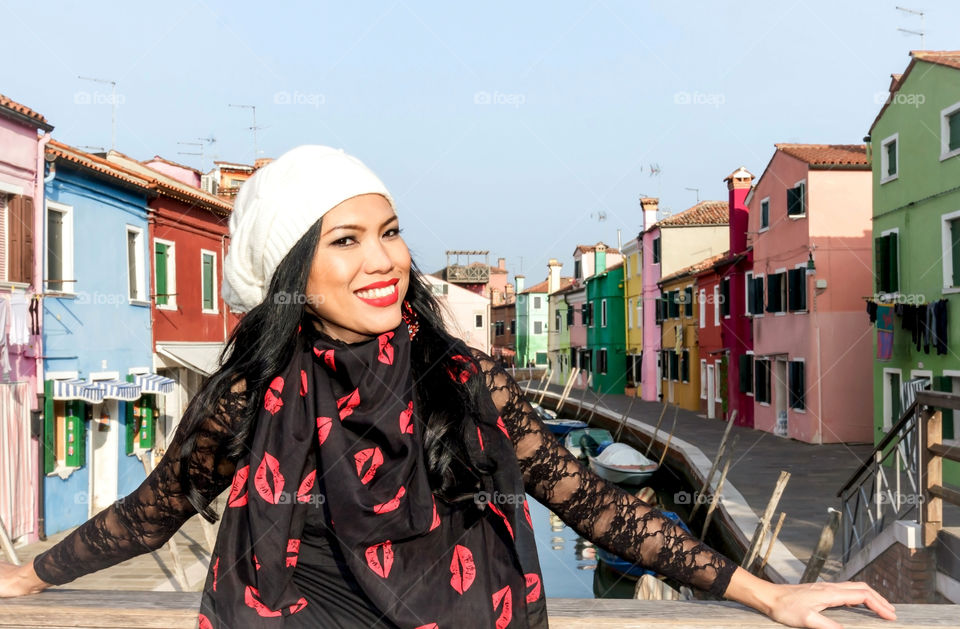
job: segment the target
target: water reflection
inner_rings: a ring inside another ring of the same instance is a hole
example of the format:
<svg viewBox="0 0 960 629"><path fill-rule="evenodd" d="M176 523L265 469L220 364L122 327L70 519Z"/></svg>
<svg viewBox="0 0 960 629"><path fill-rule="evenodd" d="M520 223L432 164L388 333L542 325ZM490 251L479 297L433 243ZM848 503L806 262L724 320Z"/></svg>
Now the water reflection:
<svg viewBox="0 0 960 629"><path fill-rule="evenodd" d="M544 589L547 596L566 598L594 598L593 587L593 573L597 565L595 549L592 543L579 536L574 530L567 526L554 514L529 495L528 499L540 560Z"/></svg>

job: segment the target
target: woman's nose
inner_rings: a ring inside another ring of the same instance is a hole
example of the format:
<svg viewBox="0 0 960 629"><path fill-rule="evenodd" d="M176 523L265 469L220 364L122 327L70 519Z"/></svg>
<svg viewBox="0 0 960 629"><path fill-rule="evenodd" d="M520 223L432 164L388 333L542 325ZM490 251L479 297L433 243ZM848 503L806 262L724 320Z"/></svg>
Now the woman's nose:
<svg viewBox="0 0 960 629"><path fill-rule="evenodd" d="M370 244L364 252L364 270L369 273L386 272L392 269L393 263L388 251L382 241L378 239Z"/></svg>

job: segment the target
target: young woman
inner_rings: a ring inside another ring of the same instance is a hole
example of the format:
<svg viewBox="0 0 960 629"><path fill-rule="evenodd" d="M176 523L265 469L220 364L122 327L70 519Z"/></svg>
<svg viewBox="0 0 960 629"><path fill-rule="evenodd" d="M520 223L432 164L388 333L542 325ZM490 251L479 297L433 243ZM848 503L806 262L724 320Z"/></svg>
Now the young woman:
<svg viewBox="0 0 960 629"><path fill-rule="evenodd" d="M324 146L297 147L261 170L241 188L231 220L231 249L224 265L224 300L245 314L230 340L223 365L192 401L165 457L137 491L102 512L25 567L0 566L0 596L37 592L159 547L196 511L211 519L208 503L226 488L230 489L202 598L199 622L201 628L344 627L547 627L545 600L526 492L544 504L587 539L608 550L714 594L745 603L788 625L825 628L838 626L818 613L828 606L865 604L882 617L894 619L893 607L864 583L775 585L756 578L690 536L645 503L592 474L555 441L502 367L444 331L439 306L412 261L400 232L393 201L382 183L356 159Z"/></svg>

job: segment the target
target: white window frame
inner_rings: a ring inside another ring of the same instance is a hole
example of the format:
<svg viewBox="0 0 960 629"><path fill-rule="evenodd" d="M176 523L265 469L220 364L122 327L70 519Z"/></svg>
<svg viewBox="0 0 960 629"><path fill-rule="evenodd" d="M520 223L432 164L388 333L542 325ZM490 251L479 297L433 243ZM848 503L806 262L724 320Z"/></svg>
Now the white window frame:
<svg viewBox="0 0 960 629"><path fill-rule="evenodd" d="M759 208L760 212L758 233L762 233L768 231L770 228L770 197L768 196L760 200L760 206ZM763 226L763 207L765 203L767 207L767 225Z"/></svg>
<svg viewBox="0 0 960 629"><path fill-rule="evenodd" d="M745 396L754 397L755 386L755 359L753 350L746 350L745 353L746 355L751 356L751 389L749 392L745 392ZM738 393L739 391L739 382L738 384Z"/></svg>
<svg viewBox="0 0 960 629"><path fill-rule="evenodd" d="M714 326L721 326L720 317L721 310L719 300L720 302L720 294L719 290L720 286L719 282L713 286L713 300L714 322Z"/></svg>
<svg viewBox="0 0 960 629"><path fill-rule="evenodd" d="M484 321L482 313L474 313L474 318L475 328L480 329L484 327ZM216 281L214 277L214 282Z"/></svg>
<svg viewBox="0 0 960 629"><path fill-rule="evenodd" d="M705 400L707 399L707 363L706 359L700 359L700 399Z"/></svg>
<svg viewBox="0 0 960 629"><path fill-rule="evenodd" d="M161 305L157 304L157 308L163 310L177 310L176 295L176 265L175 260L176 242L159 238L154 238L154 244L159 243L167 246L167 288L168 296L166 305ZM157 295L156 280L156 271L154 268L154 294ZM155 246L153 249L154 263L156 251ZM201 264L201 273L202 271L202 262Z"/></svg>
<svg viewBox="0 0 960 629"><path fill-rule="evenodd" d="M881 141L880 170L880 185L898 179L899 173L899 159L901 152L901 148L899 144L899 133L894 133ZM895 174L891 175L887 175L889 168L887 146L892 143L896 143L896 162L895 166L896 170Z"/></svg>
<svg viewBox="0 0 960 629"><path fill-rule="evenodd" d="M200 249L200 259L199 272L201 283L201 293L200 297L201 313L208 314L219 314L218 303L217 277L218 269L216 252L210 250ZM203 308L203 261L204 255L209 255L213 258L212 281L212 298L213 308L209 309Z"/></svg>
<svg viewBox="0 0 960 629"><path fill-rule="evenodd" d="M756 367L757 362L767 362L769 366L768 368L768 372L770 376L768 389L767 393L770 401L758 401L755 396L755 404L766 407L771 407L773 396L772 388L774 383L774 377L772 369L773 367L771 363L774 362L768 357L754 357L754 368L753 372L754 380L754 394L756 390L755 378L757 366Z"/></svg>
<svg viewBox="0 0 960 629"><path fill-rule="evenodd" d="M807 180L804 178L794 183L793 188L803 185L802 201L801 205L803 210L803 214L789 215L789 207L787 207L785 211L787 218L794 220L798 220L807 217L808 211L808 200Z"/></svg>
<svg viewBox="0 0 960 629"><path fill-rule="evenodd" d="M887 386L888 374L896 373L899 376L901 388L904 382L901 368L883 368L881 384L883 397L882 402L883 406L882 408L881 427L885 435L892 427L892 408L893 404L892 395L900 396L900 391L891 392Z"/></svg>
<svg viewBox="0 0 960 629"><path fill-rule="evenodd" d="M950 151L949 148L949 129L948 118L954 114L960 113L960 101L945 108L940 113L941 141L940 162L960 154L960 148Z"/></svg>
<svg viewBox="0 0 960 629"><path fill-rule="evenodd" d="M703 329L706 325L706 289L701 288L698 294L700 302L699 305L699 328Z"/></svg>
<svg viewBox="0 0 960 629"><path fill-rule="evenodd" d="M774 313L774 316L784 316L789 313L788 306L789 293L788 288L788 277L787 268L783 267L773 271L773 274L782 274L780 291L781 293L780 298L782 310Z"/></svg>
<svg viewBox="0 0 960 629"><path fill-rule="evenodd" d="M960 210L941 215L942 249L942 282L943 286L942 291L949 294L960 293L960 287L951 286L948 279L953 276L951 242L952 238L950 228L950 222L953 220L960 220ZM899 257L900 239L898 233L898 278L899 276Z"/></svg>
<svg viewBox="0 0 960 629"><path fill-rule="evenodd" d="M129 278L130 269L128 260L127 267L127 276L128 284L127 288L128 296L128 302L131 304L144 305L151 305L147 295L145 277L146 267L144 257L144 251L145 230L141 227L127 224L125 227L124 253L126 254L127 250L129 234L133 233L136 234L135 243L135 289L136 295L132 297L129 294Z"/></svg>
<svg viewBox="0 0 960 629"><path fill-rule="evenodd" d="M809 399L808 398L808 386L807 371L804 357L800 357L786 360L787 366L787 409L788 413L792 412L805 414L807 411ZM804 408L802 409L793 408L790 404L790 368L789 366L791 362L795 362L804 363L804 385L805 389L803 393L804 397Z"/></svg>
<svg viewBox="0 0 960 629"><path fill-rule="evenodd" d="M607 352L607 348L600 348L598 352L598 362L597 369L598 373L603 374L607 374L608 365L607 358L608 360ZM603 369L601 372L600 367L601 357L602 356Z"/></svg>
<svg viewBox="0 0 960 629"><path fill-rule="evenodd" d="M44 275L47 276L47 266L48 244L47 239L49 234L48 213L51 209L63 214L63 248L61 252L62 256L62 272L64 279L75 280L74 253L74 210L73 206L53 201L47 200L44 215L44 232L43 263ZM67 295L76 295L76 281L61 283L61 290L56 292ZM9 245L7 251L7 272L9 275ZM7 201L7 212L5 212L5 219L9 219L9 202ZM9 229L5 233L9 236Z"/></svg>
<svg viewBox="0 0 960 629"><path fill-rule="evenodd" d="M764 291L764 303L761 309L760 313L751 315L754 319L759 318L764 316L765 312L765 308L767 296L766 281L766 273L758 273L754 272L754 279L760 279L763 281Z"/></svg>
<svg viewBox="0 0 960 629"><path fill-rule="evenodd" d="M601 300L601 327L607 327L607 301L605 298Z"/></svg>
<svg viewBox="0 0 960 629"><path fill-rule="evenodd" d="M753 279L753 271L746 271L744 275L745 279L744 292L744 311L745 316L751 316L750 311L751 306L749 297Z"/></svg>
<svg viewBox="0 0 960 629"><path fill-rule="evenodd" d="M810 310L810 291L808 287L808 276L806 273L806 262L802 262L795 265L794 269L802 269L804 272L803 276L805 299L805 308L802 310L793 311L789 310L789 274L788 272L786 278L787 280L787 311L791 314L808 314ZM898 275L899 273L899 251L898 253ZM898 250L899 248L899 235L898 237Z"/></svg>
<svg viewBox="0 0 960 629"><path fill-rule="evenodd" d="M633 302L634 302L633 298L628 298L628 306L627 310L628 314L628 329L633 329Z"/></svg>

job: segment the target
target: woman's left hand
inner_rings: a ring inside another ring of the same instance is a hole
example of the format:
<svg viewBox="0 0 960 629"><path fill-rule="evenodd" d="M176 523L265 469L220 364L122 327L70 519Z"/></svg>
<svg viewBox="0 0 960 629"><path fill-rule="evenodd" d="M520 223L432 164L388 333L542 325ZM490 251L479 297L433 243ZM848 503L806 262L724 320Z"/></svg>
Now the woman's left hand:
<svg viewBox="0 0 960 629"><path fill-rule="evenodd" d="M824 616L820 612L831 607L865 605L880 617L889 620L896 620L895 609L888 601L867 584L859 582L828 583L824 582L796 585L774 584L756 577L739 567L732 578L725 594L726 598L746 604L762 612L771 618L788 626L815 629L842 629L842 625Z"/></svg>

